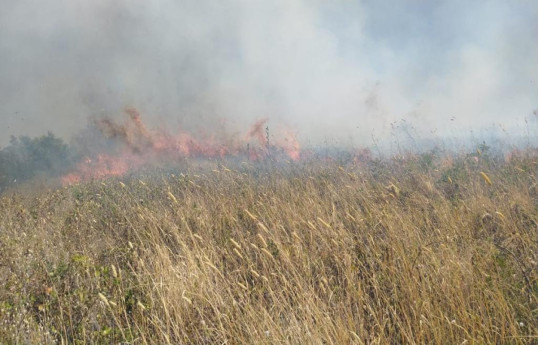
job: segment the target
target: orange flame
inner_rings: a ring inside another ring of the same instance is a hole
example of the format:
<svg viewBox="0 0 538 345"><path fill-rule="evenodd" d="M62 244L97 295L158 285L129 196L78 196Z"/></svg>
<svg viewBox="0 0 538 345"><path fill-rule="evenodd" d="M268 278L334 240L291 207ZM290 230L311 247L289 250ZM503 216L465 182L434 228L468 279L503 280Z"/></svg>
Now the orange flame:
<svg viewBox="0 0 538 345"><path fill-rule="evenodd" d="M122 125L107 118L95 120L94 125L106 138L117 140L123 147L118 154L97 153L94 157L87 157L76 165L76 170L62 177L62 183L71 184L86 180L99 179L111 176L121 176L156 160L170 161L193 157L208 158L223 158L229 156L244 156L251 160L259 160L269 156L273 152L281 152L293 160L300 159L300 148L299 143L294 133L284 129L285 135L276 138L270 147L264 132L264 126L268 120L264 118L255 122L245 136L238 140L220 140L215 137L196 136L186 131L181 131L175 135L171 135L167 132L151 130L145 126L138 111L133 108L126 108L128 117ZM256 139L252 144L251 139Z"/></svg>
<svg viewBox="0 0 538 345"><path fill-rule="evenodd" d="M267 140L264 136L263 127L267 121L267 119L266 118L262 118L254 123L248 133L247 138L256 138L261 145L265 145L267 144Z"/></svg>

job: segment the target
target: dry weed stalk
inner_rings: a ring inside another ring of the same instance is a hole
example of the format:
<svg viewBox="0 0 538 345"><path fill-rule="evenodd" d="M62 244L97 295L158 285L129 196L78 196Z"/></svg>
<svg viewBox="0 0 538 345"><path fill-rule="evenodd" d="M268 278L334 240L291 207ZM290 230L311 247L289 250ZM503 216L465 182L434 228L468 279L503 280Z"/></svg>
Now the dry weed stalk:
<svg viewBox="0 0 538 345"><path fill-rule="evenodd" d="M227 163L228 168L211 167L162 176L141 176L120 181L92 182L27 198L17 195L0 197L0 323L0 343L62 343L202 344L223 343L268 344L279 343L386 344L397 343L438 344L523 344L538 341L537 310L538 253L535 175L519 172L536 170L535 158L513 159L509 164L491 162L487 175L462 157L454 157L450 167L434 166L426 170L414 161L327 164L319 162L256 169L252 164ZM479 173L489 187L483 189L476 177Z"/></svg>

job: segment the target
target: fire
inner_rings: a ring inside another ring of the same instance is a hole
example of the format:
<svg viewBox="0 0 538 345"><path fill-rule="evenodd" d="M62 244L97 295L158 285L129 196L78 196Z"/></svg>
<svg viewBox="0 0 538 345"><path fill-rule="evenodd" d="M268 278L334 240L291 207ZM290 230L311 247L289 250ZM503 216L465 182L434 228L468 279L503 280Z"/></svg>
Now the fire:
<svg viewBox="0 0 538 345"><path fill-rule="evenodd" d="M264 136L263 127L266 124L267 120L266 118L262 118L254 123L251 127L247 135L247 139L254 138L258 140L260 144L267 144L267 137Z"/></svg>
<svg viewBox="0 0 538 345"><path fill-rule="evenodd" d="M142 122L139 112L133 108L127 108L126 111L130 119L122 125L114 123L113 121L107 118L97 120L94 122L96 127L100 130L103 135L108 138L116 138L124 143L135 152L139 152L143 151L147 148L153 146L153 140L150 133Z"/></svg>
<svg viewBox="0 0 538 345"><path fill-rule="evenodd" d="M71 184L86 180L99 179L111 176L122 176L129 172L149 164L160 162L178 161L188 158L204 158L208 159L241 156L251 160L261 160L272 155L284 155L293 160L298 160L301 155L300 146L295 134L291 130L283 129L280 134L270 138L266 124L268 120L264 118L256 121L245 135L224 139L213 136L196 135L186 131L180 131L174 135L162 130L152 130L145 126L139 112L133 108L126 108L127 117L123 123L117 123L108 118L99 119L94 121L94 125L104 137L118 143L119 148L115 154L100 152L91 157L87 157L77 164L75 170L62 177L62 183Z"/></svg>
<svg viewBox="0 0 538 345"><path fill-rule="evenodd" d="M285 153L293 160L298 160L300 157L301 152L299 143L297 139L296 135L288 130L285 131L285 136L283 137L281 146Z"/></svg>
<svg viewBox="0 0 538 345"><path fill-rule="evenodd" d="M98 154L95 159L86 158L84 161L78 163L76 167L76 171L68 174L62 177L62 182L65 184L71 184L79 182L83 180L98 179L104 178L110 176L121 176L127 173L129 169L137 166L139 164L133 164L138 161L131 156L115 157L105 154Z"/></svg>

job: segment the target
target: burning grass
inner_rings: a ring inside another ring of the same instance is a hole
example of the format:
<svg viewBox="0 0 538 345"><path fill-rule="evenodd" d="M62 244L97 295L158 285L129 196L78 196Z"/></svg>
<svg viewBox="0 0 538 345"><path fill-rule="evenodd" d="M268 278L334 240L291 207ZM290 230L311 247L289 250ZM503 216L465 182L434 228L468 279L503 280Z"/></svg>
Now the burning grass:
<svg viewBox="0 0 538 345"><path fill-rule="evenodd" d="M537 170L536 153L531 151L512 156L509 162L481 156L432 157L425 155L382 161L337 162L316 159L307 162L269 163L208 163L203 167L193 165L180 171L130 175L86 182L29 197L5 194L0 200L0 343L61 343L200 344L204 343L263 344L374 344L399 343L448 344L527 344L538 341L538 285Z"/></svg>
<svg viewBox="0 0 538 345"><path fill-rule="evenodd" d="M209 159L241 158L253 161L262 160L272 156L284 156L292 160L298 160L301 154L299 145L294 132L284 127L270 140L269 129L267 125L267 119L263 118L255 122L246 134L242 135L237 133L230 137L208 136L201 133L193 133L182 130L177 133L171 133L164 130L148 129L137 110L131 107L125 110L127 117L123 123L119 123L107 118L94 119L93 124L101 140L93 139L89 141L106 141L114 145L101 152L92 152L77 163L75 169L62 177L62 183L67 185L87 180L112 176L122 176L131 171L150 166L160 166L165 165L169 162L180 162L188 158ZM106 151L116 151L111 153Z"/></svg>

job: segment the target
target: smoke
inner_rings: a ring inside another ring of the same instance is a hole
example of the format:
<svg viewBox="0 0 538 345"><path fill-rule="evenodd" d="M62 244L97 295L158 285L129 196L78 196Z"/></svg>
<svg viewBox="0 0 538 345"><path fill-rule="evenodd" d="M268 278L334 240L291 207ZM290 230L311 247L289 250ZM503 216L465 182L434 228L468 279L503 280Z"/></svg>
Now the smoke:
<svg viewBox="0 0 538 345"><path fill-rule="evenodd" d="M390 136L391 124L403 120L411 122L419 135L450 136L495 126L509 133L524 134L538 104L538 44L538 3L534 1L412 1L232 0L228 1L190 0L0 0L0 148L8 143L10 135L40 135L50 130L66 139L75 134L94 116L123 116L124 107L136 107L152 126L166 128L171 132L179 129L245 133L257 119L267 118L269 127L281 124L295 129L304 144L321 144L329 140L344 145L369 145L373 136Z"/></svg>

